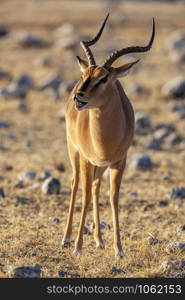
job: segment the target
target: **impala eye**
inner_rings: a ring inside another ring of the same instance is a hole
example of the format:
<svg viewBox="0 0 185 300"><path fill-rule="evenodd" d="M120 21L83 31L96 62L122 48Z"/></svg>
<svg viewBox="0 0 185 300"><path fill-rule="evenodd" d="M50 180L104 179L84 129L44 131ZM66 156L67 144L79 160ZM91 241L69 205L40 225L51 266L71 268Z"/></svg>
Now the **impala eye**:
<svg viewBox="0 0 185 300"><path fill-rule="evenodd" d="M107 75L101 79L95 84L95 89L97 87L102 83L106 83L108 79L108 75Z"/></svg>

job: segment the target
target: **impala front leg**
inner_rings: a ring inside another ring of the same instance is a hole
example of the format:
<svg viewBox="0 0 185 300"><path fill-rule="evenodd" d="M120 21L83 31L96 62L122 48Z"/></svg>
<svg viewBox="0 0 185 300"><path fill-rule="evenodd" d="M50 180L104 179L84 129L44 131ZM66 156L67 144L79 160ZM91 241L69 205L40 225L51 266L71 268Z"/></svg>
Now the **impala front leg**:
<svg viewBox="0 0 185 300"><path fill-rule="evenodd" d="M125 167L126 159L123 161L116 164L110 167L110 199L112 210L113 217L114 237L114 241L115 257L117 258L121 258L123 257L123 253L120 236L119 221L119 191L123 172Z"/></svg>
<svg viewBox="0 0 185 300"><path fill-rule="evenodd" d="M72 229L72 225L74 209L75 202L77 190L78 188L79 177L79 173L75 172L72 179L71 186L72 189L71 194L71 198L70 203L68 216L67 223L65 230L64 237L63 237L61 246L64 248L64 247L68 247L70 244Z"/></svg>
<svg viewBox="0 0 185 300"><path fill-rule="evenodd" d="M80 173L81 177L82 195L82 210L80 224L77 237L75 244L75 247L74 254L80 254L82 249L83 239L83 231L86 217L88 205L89 205L91 198L91 187L93 178L94 170L94 166L87 161L83 158L81 156L80 163Z"/></svg>
<svg viewBox="0 0 185 300"><path fill-rule="evenodd" d="M63 237L61 246L63 247L67 247L70 245L70 241L72 232L72 226L74 210L75 203L78 186L79 180L79 173L80 169L79 162L79 154L76 150L68 138L68 147L69 155L72 166L73 171L73 175L71 185L71 196L69 210L67 219L67 223L65 228L64 237Z"/></svg>
<svg viewBox="0 0 185 300"><path fill-rule="evenodd" d="M101 180L103 174L106 168L107 167L95 167L95 172L93 180L92 189L93 206L93 210L94 224L95 225L94 232L94 237L96 244L97 248L104 248L104 244L101 233L100 227L99 208L99 196Z"/></svg>

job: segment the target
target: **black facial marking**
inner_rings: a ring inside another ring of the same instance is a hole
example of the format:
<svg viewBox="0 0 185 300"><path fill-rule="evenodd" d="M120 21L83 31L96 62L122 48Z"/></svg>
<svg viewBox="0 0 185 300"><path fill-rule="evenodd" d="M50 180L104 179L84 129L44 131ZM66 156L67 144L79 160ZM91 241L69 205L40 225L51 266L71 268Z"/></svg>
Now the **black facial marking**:
<svg viewBox="0 0 185 300"><path fill-rule="evenodd" d="M91 79L90 75L83 83L80 89L80 91L83 91L84 92L87 88L89 85Z"/></svg>
<svg viewBox="0 0 185 300"><path fill-rule="evenodd" d="M102 83L106 83L108 79L108 75L106 75L106 76L99 80L95 85L95 87L97 87Z"/></svg>

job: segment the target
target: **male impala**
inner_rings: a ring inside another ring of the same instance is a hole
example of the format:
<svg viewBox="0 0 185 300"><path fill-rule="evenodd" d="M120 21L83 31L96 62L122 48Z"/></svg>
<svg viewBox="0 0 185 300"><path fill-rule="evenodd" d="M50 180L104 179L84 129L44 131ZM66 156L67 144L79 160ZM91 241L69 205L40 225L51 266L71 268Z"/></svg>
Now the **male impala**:
<svg viewBox="0 0 185 300"><path fill-rule="evenodd" d="M100 185L102 176L105 170L109 167L110 173L110 199L113 217L115 257L123 257L123 252L120 238L119 221L119 213L118 209L119 191L123 172L125 167L127 154L129 147L132 143L134 131L134 114L132 106L123 89L118 79L124 76L132 66L136 64L139 60L129 63L117 68L112 67L113 62L123 55L131 53L148 51L151 47L155 36L155 24L153 18L152 33L149 43L143 47L130 47L122 49L111 54L101 66L96 65L94 57L89 47L96 43L100 38L108 17L108 14L95 38L89 41L82 41L81 44L89 61L77 57L82 73L82 77L75 86L68 100L66 110L66 119L67 139L69 155L73 170L71 198L69 212L64 237L62 241L62 247L69 246L72 230L72 224L75 201L76 194L80 176L83 196L81 217L74 253L77 254L81 253L83 241L83 232L88 206L91 199L91 193L93 199L94 237L97 247L103 248L104 246L100 230L99 208L98 205Z"/></svg>

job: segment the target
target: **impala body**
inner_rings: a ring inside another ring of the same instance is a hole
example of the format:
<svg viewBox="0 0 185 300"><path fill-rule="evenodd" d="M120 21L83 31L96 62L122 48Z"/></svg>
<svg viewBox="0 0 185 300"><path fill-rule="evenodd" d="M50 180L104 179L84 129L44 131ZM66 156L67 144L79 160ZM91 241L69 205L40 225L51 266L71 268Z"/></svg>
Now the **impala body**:
<svg viewBox="0 0 185 300"><path fill-rule="evenodd" d="M114 240L115 256L119 258L123 256L123 252L120 238L119 221L119 191L123 172L125 167L127 154L129 148L133 141L134 129L134 114L132 106L123 89L118 79L126 75L131 67L139 61L128 63L118 68L112 67L113 62L121 56L130 53L148 51L152 45L155 33L155 24L153 20L152 34L148 45L143 47L131 47L122 49L113 53L105 62L102 66L97 66L93 55L89 47L97 42L101 35L108 17L108 15L95 38L90 41L83 41L81 44L87 56L88 61L77 57L83 75L74 88L68 100L66 107L66 123L68 150L73 171L71 199L70 204L68 218L62 245L64 247L69 245L72 231L72 224L75 201L79 180L80 178L83 194L81 219L77 238L75 244L74 254L81 253L83 241L83 232L88 206L92 196L93 200L94 237L97 247L104 248L104 243L101 235L98 202L99 204L99 194L101 179L104 172L108 167L110 171L110 201L112 209L114 232Z"/></svg>

